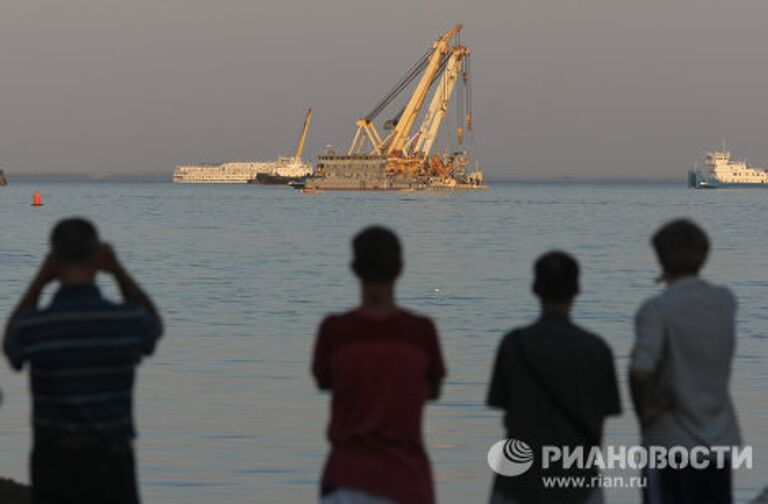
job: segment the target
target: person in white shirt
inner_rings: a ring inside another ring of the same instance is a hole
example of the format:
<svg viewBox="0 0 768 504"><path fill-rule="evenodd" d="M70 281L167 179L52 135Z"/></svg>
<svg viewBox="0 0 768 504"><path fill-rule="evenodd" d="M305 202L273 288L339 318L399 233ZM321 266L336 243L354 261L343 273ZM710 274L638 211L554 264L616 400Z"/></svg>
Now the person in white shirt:
<svg viewBox="0 0 768 504"><path fill-rule="evenodd" d="M635 409L641 428L643 445L669 448L679 446L690 449L699 446L737 446L741 440L734 407L729 392L730 376L736 341L735 315L736 299L728 288L711 284L698 276L709 252L709 241L704 231L691 221L682 219L669 222L654 234L652 243L663 272L660 280L667 284L664 291L644 302L635 316L635 340L630 362L630 382ZM644 499L645 504L693 503L731 504L731 466L718 467L713 458L705 469L688 466L684 468L663 468L652 474Z"/></svg>

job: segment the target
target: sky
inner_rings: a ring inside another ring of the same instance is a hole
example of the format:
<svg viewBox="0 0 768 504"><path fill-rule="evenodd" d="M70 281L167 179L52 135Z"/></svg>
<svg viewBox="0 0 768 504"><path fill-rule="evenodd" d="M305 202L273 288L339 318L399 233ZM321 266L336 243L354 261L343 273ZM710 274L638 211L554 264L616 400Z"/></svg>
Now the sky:
<svg viewBox="0 0 768 504"><path fill-rule="evenodd" d="M292 153L307 107L315 110L306 153L312 155L327 144L346 150L355 131L355 120L372 108L439 35L458 22L465 24L461 41L472 53L473 122L477 157L491 179L595 178L682 179L696 160L725 141L736 155L768 167L768 3L763 0L642 0L474 0L389 0L385 2L334 0L130 0L38 0L0 1L0 165L11 175L48 173L169 177L177 163L264 159Z"/></svg>

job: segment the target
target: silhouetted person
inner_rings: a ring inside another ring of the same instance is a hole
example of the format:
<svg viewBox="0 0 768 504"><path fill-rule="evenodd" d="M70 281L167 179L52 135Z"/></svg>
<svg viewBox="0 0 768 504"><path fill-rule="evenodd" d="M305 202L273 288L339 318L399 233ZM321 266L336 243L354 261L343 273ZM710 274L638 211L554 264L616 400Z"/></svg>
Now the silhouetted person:
<svg viewBox="0 0 768 504"><path fill-rule="evenodd" d="M556 463L545 471L540 457L542 445L582 447L585 453L601 444L604 420L607 416L619 414L621 409L612 351L601 338L579 327L571 321L570 314L575 297L579 294L579 270L577 262L567 254L556 251L542 255L535 263L532 291L540 301L541 316L534 324L513 331L504 337L498 350L487 399L489 406L505 410L504 422L508 437L524 442L533 450L534 462L529 471L517 476L496 476L490 501L494 504L519 503L595 503L604 502L601 489L558 487L546 489L541 478L557 476L587 477L587 481L599 474L596 468L565 470Z"/></svg>
<svg viewBox="0 0 768 504"><path fill-rule="evenodd" d="M663 272L660 280L668 285L662 293L647 300L638 310L635 320L635 341L630 364L630 380L634 405L641 425L643 442L646 446L685 447L737 446L741 439L733 405L728 391L735 346L735 324L736 302L734 295L725 287L715 286L697 277L708 255L709 241L704 231L689 220L676 220L662 227L652 238L652 244ZM731 466L718 469L711 463L707 469L672 469L650 470L649 486L644 496L647 503L731 503Z"/></svg>
<svg viewBox="0 0 768 504"><path fill-rule="evenodd" d="M136 367L143 355L151 354L162 331L160 318L153 304L122 266L109 245L101 243L92 224L82 219L74 218L58 222L51 235L51 251L9 320L4 341L4 351L14 369L21 370L26 363L29 367L33 404L33 446L31 462L32 503L37 504L131 504L139 502L132 442L135 435L132 410L132 398ZM124 299L124 303L116 304L103 298L94 281L99 270L114 276ZM60 286L48 307L38 308L41 293L46 284L58 279Z"/></svg>
<svg viewBox="0 0 768 504"><path fill-rule="evenodd" d="M354 238L352 268L362 285L362 302L359 308L343 314L329 316L322 322L316 342L312 369L320 389L329 390L332 395L332 409L328 433L331 449L322 477L321 500L322 504L432 504L434 500L430 463L423 444L421 427L423 410L427 399L437 399L445 370L435 327L428 318L415 315L397 306L394 299L395 282L402 269L401 248L395 233L383 228L373 227L364 230Z"/></svg>

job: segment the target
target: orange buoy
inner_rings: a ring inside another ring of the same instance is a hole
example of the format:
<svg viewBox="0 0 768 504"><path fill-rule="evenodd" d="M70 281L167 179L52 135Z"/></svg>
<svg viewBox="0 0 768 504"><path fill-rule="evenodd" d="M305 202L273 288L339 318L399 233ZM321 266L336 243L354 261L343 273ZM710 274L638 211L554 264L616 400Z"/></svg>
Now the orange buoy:
<svg viewBox="0 0 768 504"><path fill-rule="evenodd" d="M35 191L33 194L33 199L32 206L39 207L39 206L43 206L42 197L41 193L39 191Z"/></svg>

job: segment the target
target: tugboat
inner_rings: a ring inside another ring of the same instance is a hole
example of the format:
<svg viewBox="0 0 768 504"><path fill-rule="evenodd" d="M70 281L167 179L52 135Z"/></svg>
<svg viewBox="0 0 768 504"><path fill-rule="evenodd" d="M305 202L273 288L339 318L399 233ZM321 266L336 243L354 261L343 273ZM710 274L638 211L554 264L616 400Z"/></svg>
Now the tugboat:
<svg viewBox="0 0 768 504"><path fill-rule="evenodd" d="M312 174L312 169L311 165L304 163L301 158L310 123L311 123L312 109L310 108L307 112L295 155L292 157L280 157L277 161L272 169L266 172L258 173L255 178L248 182L266 185L287 185L304 182L308 176Z"/></svg>
<svg viewBox="0 0 768 504"><path fill-rule="evenodd" d="M744 161L731 159L731 152L724 148L720 150L706 153L705 164L706 168L704 171L695 169L690 171L688 175L688 186L697 189L712 189L728 187L753 187L768 188L768 169L750 166Z"/></svg>

